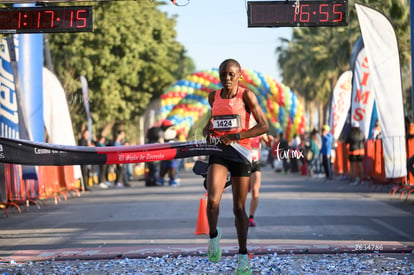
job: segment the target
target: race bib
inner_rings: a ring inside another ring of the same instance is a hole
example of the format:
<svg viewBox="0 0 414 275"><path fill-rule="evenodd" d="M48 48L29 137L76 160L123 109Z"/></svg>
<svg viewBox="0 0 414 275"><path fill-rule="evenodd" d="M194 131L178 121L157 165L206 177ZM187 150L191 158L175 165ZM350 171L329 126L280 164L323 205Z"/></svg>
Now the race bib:
<svg viewBox="0 0 414 275"><path fill-rule="evenodd" d="M240 115L234 114L236 115L228 115L214 116L213 123L213 127L215 130L222 131L229 131L236 130L241 128L241 122Z"/></svg>

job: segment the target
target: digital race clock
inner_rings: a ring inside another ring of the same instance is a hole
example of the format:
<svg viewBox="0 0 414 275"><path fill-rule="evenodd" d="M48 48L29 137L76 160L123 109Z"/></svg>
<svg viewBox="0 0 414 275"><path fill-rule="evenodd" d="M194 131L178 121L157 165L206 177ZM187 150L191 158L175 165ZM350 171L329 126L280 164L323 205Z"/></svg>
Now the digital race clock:
<svg viewBox="0 0 414 275"><path fill-rule="evenodd" d="M50 6L48 7L13 7L2 9L0 9L0 33L36 33L59 32L78 32L93 31L93 11L91 6Z"/></svg>
<svg viewBox="0 0 414 275"><path fill-rule="evenodd" d="M301 27L324 26L341 26L348 25L348 0L319 0L321 1L304 0L296 1L293 0L288 1L248 1L248 27Z"/></svg>

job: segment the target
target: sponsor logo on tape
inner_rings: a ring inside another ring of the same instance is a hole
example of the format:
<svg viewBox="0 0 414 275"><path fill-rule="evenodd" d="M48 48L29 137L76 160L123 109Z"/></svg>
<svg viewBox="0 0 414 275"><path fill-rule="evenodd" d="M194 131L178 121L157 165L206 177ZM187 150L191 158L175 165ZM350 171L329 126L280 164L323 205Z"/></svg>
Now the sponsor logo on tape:
<svg viewBox="0 0 414 275"><path fill-rule="evenodd" d="M154 154L148 153L142 152L144 153L135 153L123 154L119 155L118 160L121 162L137 162L135 161L142 162L151 161L164 160L166 157L166 155L162 153Z"/></svg>

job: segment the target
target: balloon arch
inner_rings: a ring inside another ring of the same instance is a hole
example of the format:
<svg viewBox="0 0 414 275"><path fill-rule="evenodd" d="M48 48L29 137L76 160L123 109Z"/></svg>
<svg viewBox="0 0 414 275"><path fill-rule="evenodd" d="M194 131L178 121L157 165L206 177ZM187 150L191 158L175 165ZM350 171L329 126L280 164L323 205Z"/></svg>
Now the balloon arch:
<svg viewBox="0 0 414 275"><path fill-rule="evenodd" d="M212 69L210 70L200 71L189 75L184 79L178 81L168 88L164 92L161 96L161 110L158 122L166 119L170 120L176 126L177 130L182 132L186 136L194 123L204 114L209 110L208 96L209 92L220 89L222 87L220 82L218 69ZM247 69L242 69L242 78L239 83L240 86L248 88L254 92L257 97L259 104L267 116L271 126L277 131L283 131L290 139L295 133L304 134L306 125L304 111L304 106L299 101L297 95L293 93L289 87L277 82L270 77L255 71Z"/></svg>

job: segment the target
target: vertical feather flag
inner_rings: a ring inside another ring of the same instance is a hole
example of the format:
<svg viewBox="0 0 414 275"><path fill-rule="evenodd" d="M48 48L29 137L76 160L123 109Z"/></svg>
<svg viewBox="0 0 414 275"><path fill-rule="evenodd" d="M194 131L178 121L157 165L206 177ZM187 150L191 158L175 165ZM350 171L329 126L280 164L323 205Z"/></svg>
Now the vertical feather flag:
<svg viewBox="0 0 414 275"><path fill-rule="evenodd" d="M43 105L44 109L43 112L45 128L48 134L49 139L49 143L64 145L77 145L74 132L73 131L72 122L68 105L64 89L56 75L50 70L46 68L43 68ZM74 176L76 179L81 178L81 171L79 166L74 166Z"/></svg>
<svg viewBox="0 0 414 275"><path fill-rule="evenodd" d="M377 107L379 120L382 130L382 143L384 152L385 174L386 178L395 178L407 176L406 161L406 146L404 122L404 112L403 108L401 76L398 44L394 29L388 18L378 11L360 4L355 4L358 18L367 55L370 65L370 69Z"/></svg>
<svg viewBox="0 0 414 275"><path fill-rule="evenodd" d="M351 104L352 82L352 71L349 70L341 74L335 86L333 91L332 102L332 109L330 113L330 125L335 140L338 140L339 136L340 136L350 109Z"/></svg>
<svg viewBox="0 0 414 275"><path fill-rule="evenodd" d="M373 89L372 78L370 71L370 64L366 54L366 50L363 46L356 55L355 62L353 65L353 72L351 106L351 120L359 123L359 125L365 136L365 138L369 138L371 116L373 111L375 98Z"/></svg>
<svg viewBox="0 0 414 275"><path fill-rule="evenodd" d="M85 77L84 76L80 76L81 85L82 85L83 100L85 108L88 125L88 130L90 134L89 137L90 140L92 136L92 120L90 114L89 103L88 84L88 83Z"/></svg>

